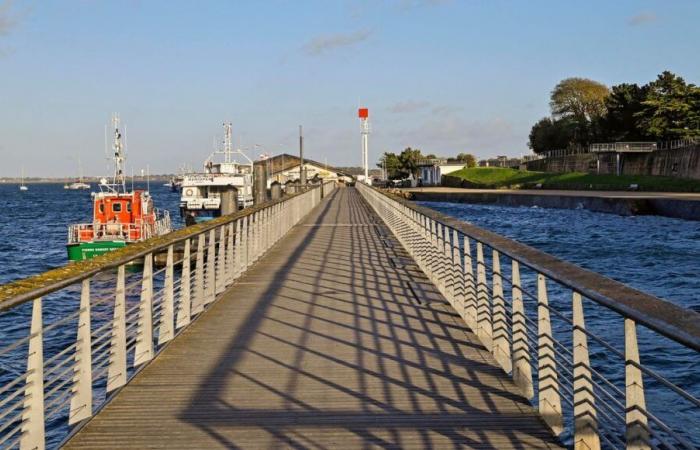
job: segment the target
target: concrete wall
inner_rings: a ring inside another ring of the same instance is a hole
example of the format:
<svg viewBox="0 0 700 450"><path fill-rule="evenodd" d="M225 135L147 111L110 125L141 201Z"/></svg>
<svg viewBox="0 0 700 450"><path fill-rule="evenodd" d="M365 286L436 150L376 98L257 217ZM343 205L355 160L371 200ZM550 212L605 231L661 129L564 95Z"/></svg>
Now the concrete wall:
<svg viewBox="0 0 700 450"><path fill-rule="evenodd" d="M628 175L650 175L671 176L685 178L700 179L700 146L696 145L679 149L669 150L661 150L650 153L630 153L621 155L622 173ZM600 158L600 174L614 174L616 165L614 154L580 154L526 162L527 170L550 172L596 172L596 159Z"/></svg>

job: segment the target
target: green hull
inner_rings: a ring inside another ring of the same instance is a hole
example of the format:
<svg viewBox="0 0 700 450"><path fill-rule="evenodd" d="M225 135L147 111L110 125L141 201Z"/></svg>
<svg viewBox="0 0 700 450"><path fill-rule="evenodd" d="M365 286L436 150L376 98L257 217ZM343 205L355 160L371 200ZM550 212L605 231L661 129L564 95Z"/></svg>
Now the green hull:
<svg viewBox="0 0 700 450"><path fill-rule="evenodd" d="M125 241L102 241L98 242L86 242L78 244L73 244L67 245L68 259L71 261L77 261L89 259L106 253L112 251L117 250L126 246Z"/></svg>

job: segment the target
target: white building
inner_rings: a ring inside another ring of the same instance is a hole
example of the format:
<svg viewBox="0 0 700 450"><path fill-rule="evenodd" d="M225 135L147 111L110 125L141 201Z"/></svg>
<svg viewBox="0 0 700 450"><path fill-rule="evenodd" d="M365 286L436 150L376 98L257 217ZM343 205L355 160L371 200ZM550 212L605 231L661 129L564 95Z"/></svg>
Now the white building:
<svg viewBox="0 0 700 450"><path fill-rule="evenodd" d="M419 161L419 178L423 186L433 186L440 185L442 176L456 171L461 169L466 166L464 162L437 158L438 159L428 159Z"/></svg>
<svg viewBox="0 0 700 450"><path fill-rule="evenodd" d="M272 182L276 181L283 185L288 181L300 180L300 159L296 156L285 154L281 154L273 157L269 158L263 162L259 161L255 164L265 164L267 168L267 183L269 188ZM315 178L320 178L324 180L341 181L349 182L352 177L332 167L309 159L305 159L304 164L307 181L311 181Z"/></svg>

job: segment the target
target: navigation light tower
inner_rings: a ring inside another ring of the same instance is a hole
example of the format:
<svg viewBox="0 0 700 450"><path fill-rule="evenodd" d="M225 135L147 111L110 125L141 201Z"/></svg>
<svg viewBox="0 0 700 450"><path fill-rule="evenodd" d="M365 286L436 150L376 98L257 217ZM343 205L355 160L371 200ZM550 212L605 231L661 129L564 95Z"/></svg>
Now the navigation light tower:
<svg viewBox="0 0 700 450"><path fill-rule="evenodd" d="M368 172L368 136L370 132L369 124L368 119L368 108L359 108L358 112L358 116L361 121L362 151L362 164L364 171L365 183L370 184Z"/></svg>

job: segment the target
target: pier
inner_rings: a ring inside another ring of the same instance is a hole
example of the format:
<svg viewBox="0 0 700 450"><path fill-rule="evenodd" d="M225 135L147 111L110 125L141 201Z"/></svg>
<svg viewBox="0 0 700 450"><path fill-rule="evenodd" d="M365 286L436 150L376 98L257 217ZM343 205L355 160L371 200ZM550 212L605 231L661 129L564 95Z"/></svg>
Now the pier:
<svg viewBox="0 0 700 450"><path fill-rule="evenodd" d="M483 449L578 448L695 448L693 424L683 431L666 426L661 413L682 404L700 409L696 396L644 365L637 337L638 327L696 356L700 348L700 315L506 238L364 185L346 188L327 183L64 269L0 287L0 312L31 310L25 336L15 341L0 340L0 355L21 354L25 370L0 388L0 448L235 448L478 448ZM587 326L590 311L615 316L622 340L607 343ZM608 380L592 363L588 346L602 346L622 377ZM674 404L646 404L645 380L666 388ZM73 305L73 312L48 324L43 309L57 302ZM47 422L64 421L67 431L48 439ZM73 343L61 349L52 344L56 334L76 336ZM153 268L154 254L165 254L165 267ZM566 297L566 310L552 307L554 297Z"/></svg>

